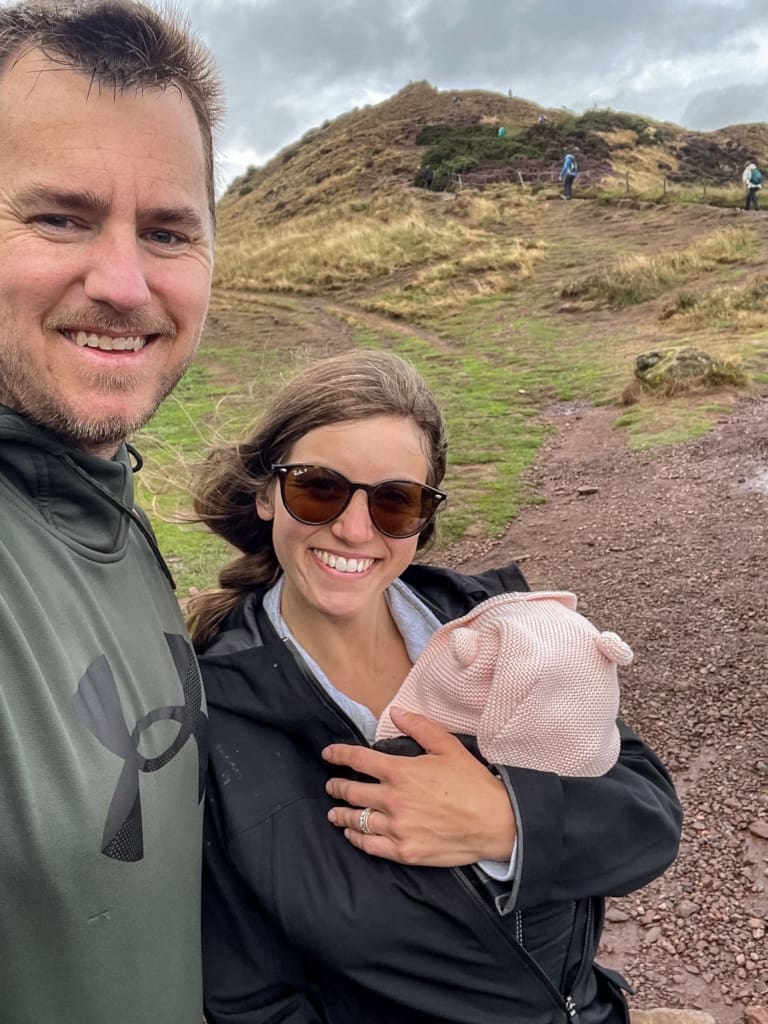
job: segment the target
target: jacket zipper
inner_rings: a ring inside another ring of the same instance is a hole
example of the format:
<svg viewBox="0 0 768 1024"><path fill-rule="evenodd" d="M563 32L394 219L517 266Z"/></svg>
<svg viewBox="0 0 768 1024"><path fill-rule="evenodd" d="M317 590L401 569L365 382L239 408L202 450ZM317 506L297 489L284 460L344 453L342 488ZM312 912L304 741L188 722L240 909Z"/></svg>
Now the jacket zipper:
<svg viewBox="0 0 768 1024"><path fill-rule="evenodd" d="M593 899L589 898L587 902L587 909L581 960L577 972L576 976L571 986L571 991L576 991L584 976L589 965L588 956L588 951L591 940L594 910L593 903ZM573 1001L570 995L567 1000Z"/></svg>
<svg viewBox="0 0 768 1024"><path fill-rule="evenodd" d="M490 918L501 935L524 962L543 985L552 999L561 1007L569 1024L579 1024L579 1012L572 993L576 990L588 965L587 957L592 917L592 901L588 900L585 933L581 956L575 980L568 995L564 995L555 986L534 958L517 939L511 937L499 927L495 916L487 904L466 878L459 867L450 869L459 880L461 884L486 915Z"/></svg>

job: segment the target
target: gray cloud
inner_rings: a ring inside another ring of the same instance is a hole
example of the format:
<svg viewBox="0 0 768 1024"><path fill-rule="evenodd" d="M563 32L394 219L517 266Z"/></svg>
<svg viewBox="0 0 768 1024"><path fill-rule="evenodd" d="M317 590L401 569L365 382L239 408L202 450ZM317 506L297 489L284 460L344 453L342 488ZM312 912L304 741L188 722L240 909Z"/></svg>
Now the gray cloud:
<svg viewBox="0 0 768 1024"><path fill-rule="evenodd" d="M695 129L708 130L725 125L763 121L768 118L768 82L763 82L759 87L742 85L735 85L717 89L707 89L695 95L688 103L683 113L683 124Z"/></svg>

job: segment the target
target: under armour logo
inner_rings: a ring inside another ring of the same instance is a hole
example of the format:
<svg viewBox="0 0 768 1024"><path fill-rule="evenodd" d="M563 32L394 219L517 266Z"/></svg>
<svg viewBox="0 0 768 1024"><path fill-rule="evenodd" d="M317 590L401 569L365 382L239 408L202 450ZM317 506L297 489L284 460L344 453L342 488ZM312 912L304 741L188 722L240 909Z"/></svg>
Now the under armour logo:
<svg viewBox="0 0 768 1024"><path fill-rule="evenodd" d="M149 712L137 721L132 731L128 729L113 671L106 657L102 655L93 661L79 683L74 700L76 714L103 746L122 759L124 763L108 812L102 838L102 853L115 860L133 862L143 859L144 849L140 786L140 773L154 773L169 764L192 736L196 740L198 756L198 801L203 797L207 756L207 719L202 709L202 686L196 662L189 644L183 636L174 634L165 635L183 690L184 704L157 708ZM146 758L138 751L142 733L153 724L162 720L171 720L179 723L178 733L166 749L156 757Z"/></svg>

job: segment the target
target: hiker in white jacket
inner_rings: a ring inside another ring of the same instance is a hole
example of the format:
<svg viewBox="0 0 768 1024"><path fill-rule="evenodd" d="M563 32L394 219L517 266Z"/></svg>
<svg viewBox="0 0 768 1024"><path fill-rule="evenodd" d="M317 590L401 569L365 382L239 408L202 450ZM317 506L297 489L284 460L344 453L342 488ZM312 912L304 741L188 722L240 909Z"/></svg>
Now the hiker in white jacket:
<svg viewBox="0 0 768 1024"><path fill-rule="evenodd" d="M758 211L758 195L762 185L762 174L753 161L748 161L744 169L742 176L742 181L746 187L745 210L753 209Z"/></svg>

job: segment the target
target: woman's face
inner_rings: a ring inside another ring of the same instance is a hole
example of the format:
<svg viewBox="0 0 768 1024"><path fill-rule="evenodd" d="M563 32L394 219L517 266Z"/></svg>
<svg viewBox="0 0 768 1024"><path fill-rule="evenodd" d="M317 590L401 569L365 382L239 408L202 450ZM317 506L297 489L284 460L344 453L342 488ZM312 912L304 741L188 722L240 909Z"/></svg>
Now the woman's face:
<svg viewBox="0 0 768 1024"><path fill-rule="evenodd" d="M263 520L273 519L273 542L277 558L285 574L282 612L290 626L294 616L321 614L333 619L352 619L375 608L387 586L413 561L419 536L393 540L378 531L370 519L367 492L355 491L347 508L338 518L323 526L305 525L292 518L284 506L276 479L264 495L257 498L257 512ZM348 421L312 430L295 444L283 462L313 464L336 470L352 481L372 484L395 479L426 483L429 469L423 434L411 419L398 416L377 416L362 420Z"/></svg>

